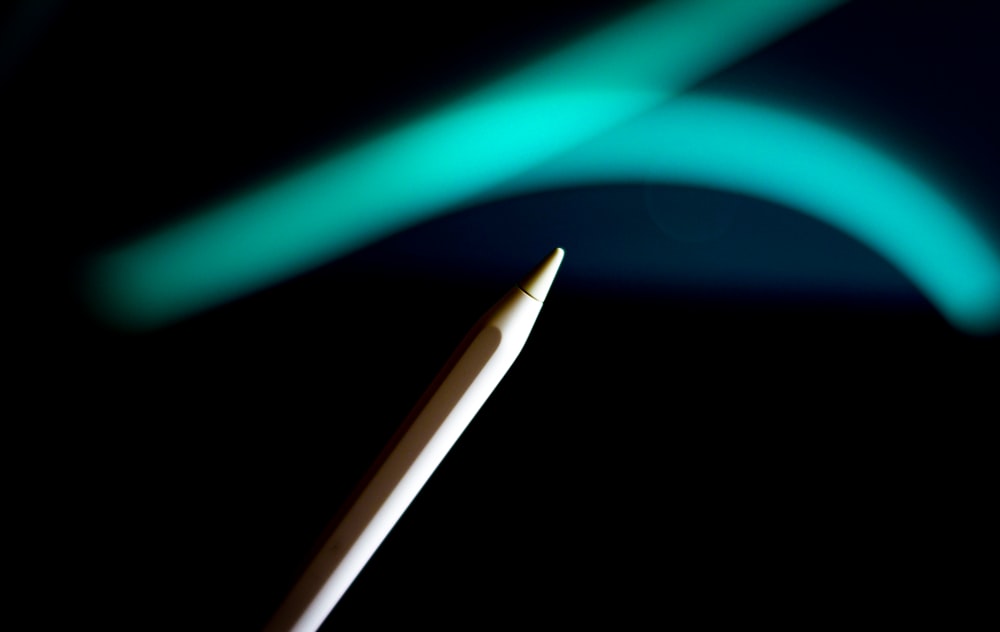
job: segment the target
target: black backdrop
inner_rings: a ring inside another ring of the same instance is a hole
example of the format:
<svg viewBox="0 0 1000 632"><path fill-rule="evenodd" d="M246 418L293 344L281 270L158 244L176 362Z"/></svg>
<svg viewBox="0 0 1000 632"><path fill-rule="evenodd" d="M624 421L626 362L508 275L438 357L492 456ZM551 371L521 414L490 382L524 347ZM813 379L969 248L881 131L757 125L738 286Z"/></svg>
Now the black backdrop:
<svg viewBox="0 0 1000 632"><path fill-rule="evenodd" d="M43 620L55 612L106 628L256 629L275 608L316 535L471 323L515 280L448 253L456 235L482 235L522 249L525 270L556 245L591 256L613 217L564 243L529 249L503 218L519 204L584 207L598 199L627 213L649 195L626 186L554 193L472 209L407 232L288 282L155 333L120 334L89 316L76 290L82 258L226 194L276 169L454 93L626 8L622 2L506 3L341 6L321 3L49 2L38 14L10 12L3 78L7 215L29 226L9 233L13 284L28 291L12 310L31 326L11 336L31 349L19 367L33 404L12 414L10 444L17 523L44 543L30 546L29 592L44 596ZM747 291L636 287L624 279L618 292L558 280L522 357L333 614L327 627L345 629L413 625L635 623L855 621L873 606L883 621L902 615L954 617L986 594L971 572L987 559L991 428L994 422L997 338L959 335L912 288L884 301L872 293ZM850 4L704 82L705 86L769 95L853 114L938 156L939 168L996 210L1000 96L993 77L1000 54L987 4L868 2ZM720 203L753 204L708 192L674 192Z"/></svg>

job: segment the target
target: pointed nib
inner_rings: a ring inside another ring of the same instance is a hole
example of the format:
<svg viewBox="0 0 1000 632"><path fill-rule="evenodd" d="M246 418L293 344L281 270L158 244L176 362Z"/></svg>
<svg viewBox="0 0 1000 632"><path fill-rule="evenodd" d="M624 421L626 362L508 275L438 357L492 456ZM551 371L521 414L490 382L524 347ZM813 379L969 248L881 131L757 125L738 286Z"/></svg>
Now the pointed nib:
<svg viewBox="0 0 1000 632"><path fill-rule="evenodd" d="M523 279L519 285L526 293L540 302L544 301L558 270L564 255L563 248L556 248L530 273Z"/></svg>

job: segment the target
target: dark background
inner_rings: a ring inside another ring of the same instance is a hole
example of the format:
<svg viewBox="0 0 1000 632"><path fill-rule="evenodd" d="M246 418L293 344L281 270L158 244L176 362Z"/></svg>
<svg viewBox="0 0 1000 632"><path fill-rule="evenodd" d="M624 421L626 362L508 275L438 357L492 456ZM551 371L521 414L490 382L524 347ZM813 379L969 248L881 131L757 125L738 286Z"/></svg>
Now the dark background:
<svg viewBox="0 0 1000 632"><path fill-rule="evenodd" d="M997 337L971 337L955 332L898 272L865 247L791 210L715 191L635 185L556 191L459 210L278 286L154 333L123 334L90 317L76 289L83 259L135 236L271 173L438 102L638 3L384 3L24 2L4 14L3 102L4 190L11 285L26 291L9 309L26 326L11 329L12 344L29 348L19 372L33 405L11 415L11 495L24 504L16 523L45 542L27 547L39 578L24 582L56 613L105 628L257 629L287 590L313 540L466 330L520 275L557 244L568 251L563 270L521 358L332 615L327 628L356 629L405 624L473 628L486 623L794 623L935 617L951 622L985 600L986 589L974 572L988 567L996 469L989 432L995 423ZM997 22L987 2L852 2L703 82L698 90L759 97L816 110L903 146L1000 224L996 170L1000 153ZM639 247L687 252L658 282L629 275L629 254ZM720 236L691 221L694 210L721 214L729 228Z"/></svg>

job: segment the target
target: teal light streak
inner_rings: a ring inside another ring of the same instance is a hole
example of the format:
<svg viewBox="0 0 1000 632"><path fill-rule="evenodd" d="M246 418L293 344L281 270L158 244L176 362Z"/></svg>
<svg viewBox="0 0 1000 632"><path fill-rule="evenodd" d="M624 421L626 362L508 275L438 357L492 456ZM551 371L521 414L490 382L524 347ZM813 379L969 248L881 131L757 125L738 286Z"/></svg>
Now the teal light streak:
<svg viewBox="0 0 1000 632"><path fill-rule="evenodd" d="M510 76L394 130L264 184L95 260L87 289L99 311L121 326L140 329L160 326L282 280L463 203L469 203L505 181L641 113L837 4L842 0L691 0L654 3Z"/></svg>
<svg viewBox="0 0 1000 632"><path fill-rule="evenodd" d="M506 185L503 196L534 190L604 182L658 182L696 185L728 190L766 199L809 214L860 240L893 264L916 285L955 327L970 333L991 333L1000 329L1000 252L989 234L923 176L906 168L905 163L860 139L802 116L768 107L718 98L687 96L675 100L620 127Z"/></svg>

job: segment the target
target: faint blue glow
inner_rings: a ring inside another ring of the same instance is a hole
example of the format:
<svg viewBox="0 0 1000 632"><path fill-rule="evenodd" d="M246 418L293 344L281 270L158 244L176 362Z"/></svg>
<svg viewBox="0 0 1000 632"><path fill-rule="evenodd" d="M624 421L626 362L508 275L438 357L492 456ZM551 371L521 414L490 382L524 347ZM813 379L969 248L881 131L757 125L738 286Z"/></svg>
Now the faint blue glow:
<svg viewBox="0 0 1000 632"><path fill-rule="evenodd" d="M607 182L655 181L710 187L755 196L804 212L835 227L868 245L905 274L957 328L972 333L990 333L1000 328L1000 253L989 232L976 225L969 210L960 208L922 176L907 169L905 162L843 132L791 112L719 98L686 96L635 119L508 184L498 195L510 195L531 190Z"/></svg>
<svg viewBox="0 0 1000 632"><path fill-rule="evenodd" d="M60 11L63 0L22 0L6 4L6 12L0 25L0 83L6 81L28 54Z"/></svg>
<svg viewBox="0 0 1000 632"><path fill-rule="evenodd" d="M655 3L571 44L523 70L396 129L195 214L191 218L98 258L90 271L88 291L98 309L115 323L132 328L157 327L287 278L461 204L468 204L503 182L647 110L837 4L842 0L686 0Z"/></svg>

